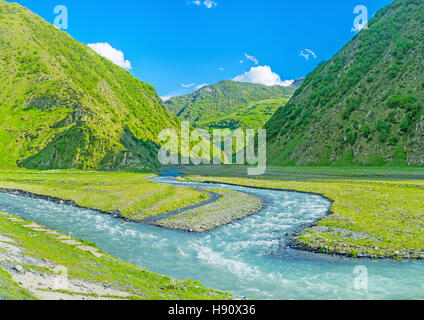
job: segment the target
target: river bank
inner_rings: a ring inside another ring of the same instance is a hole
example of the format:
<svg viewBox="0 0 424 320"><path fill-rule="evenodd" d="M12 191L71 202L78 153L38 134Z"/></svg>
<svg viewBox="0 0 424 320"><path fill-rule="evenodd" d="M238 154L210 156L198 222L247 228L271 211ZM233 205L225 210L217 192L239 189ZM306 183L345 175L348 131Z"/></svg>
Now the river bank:
<svg viewBox="0 0 424 320"><path fill-rule="evenodd" d="M212 190L217 188L251 194L266 200L266 206L258 213L205 233L200 234L175 231L144 224L130 222L94 211L59 204L43 200L0 193L0 211L8 212L65 235L72 234L72 240L84 239L96 245L104 253L158 274L164 274L173 279L197 279L204 285L224 292L231 291L237 297L246 297L250 299L381 299L415 298L420 297L420 286L409 280L424 276L421 262L403 262L384 260L361 260L313 254L288 247L290 240L289 233L303 228L313 223L326 215L331 203L322 197L305 193L273 191L223 185L186 183L182 182L186 188L200 187ZM352 285L356 276L353 272L358 263L369 269L369 290L366 294L356 290ZM162 183L175 183L175 180L161 177ZM121 274L118 268L112 271Z"/></svg>
<svg viewBox="0 0 424 320"><path fill-rule="evenodd" d="M193 281L180 281L151 272L112 257L99 249L93 244L73 237L6 213L0 211L0 276L0 296L9 299L83 300L152 299L227 299L232 296L218 291L208 289Z"/></svg>
<svg viewBox="0 0 424 320"><path fill-rule="evenodd" d="M332 204L327 216L299 231L291 232L291 247L299 250L360 258L424 259L424 246L417 240L422 236L423 224L420 213L424 206L419 199L424 196L423 181L356 180L327 179L323 181L285 181L257 179L253 180L233 177L220 178L206 177L196 181L215 183L224 183L268 190L295 192L319 195L330 201ZM220 200L228 191L218 196L214 196L198 186L194 189L188 185L169 185L156 183L149 180L153 175L122 174L88 173L88 178L79 172L39 174L28 172L20 177L16 174L0 179L0 192L35 198L86 209L93 209L127 221L148 223L161 227L183 231L199 233L206 232L254 214L264 208L260 200L247 194L233 198L237 201ZM114 197L118 190L110 192L114 202L100 200L108 196L109 187L116 181L116 177L124 177L128 180L121 187L142 183L142 188L138 187L140 194L126 191L122 199ZM164 199L171 199L171 204L164 205L150 205L152 212L145 216L145 208L139 208L145 203L151 203L161 191L165 191ZM187 192L190 202L175 200L181 192ZM23 186L26 190L4 188L2 185ZM95 203L90 199L94 191L99 201ZM27 190L44 191L47 195L32 192ZM55 195L66 195L68 199L63 199ZM163 211L168 208L174 208L178 205L176 210ZM149 187L154 191L146 194ZM169 192L176 194L170 197ZM75 193L76 189L83 193ZM404 201L407 197L412 201ZM235 204L230 207L227 203ZM242 206L243 202L249 205ZM101 178L107 179L101 182Z"/></svg>
<svg viewBox="0 0 424 320"><path fill-rule="evenodd" d="M285 181L228 177L215 177L189 176L191 180L196 182L225 184L252 188L316 194L328 199L332 204L328 214L324 217L307 226L303 230L290 233L291 239L289 246L296 249L317 253L362 258L383 259L388 258L400 260L405 259L424 259L424 241L423 237L424 223L422 213L424 209L424 181L377 181L332 180L328 179L324 181Z"/></svg>
<svg viewBox="0 0 424 320"><path fill-rule="evenodd" d="M38 194L23 190L0 188L0 193L3 193L42 200L83 209L94 210L104 214L130 222L149 224L164 228L187 232L200 233L207 232L252 215L263 209L265 203L261 199L250 194L218 189L214 191L197 188L194 189L208 195L204 201L169 212L155 215L141 220L137 219L129 218L123 215L120 210L106 211L80 205L74 201L46 195Z"/></svg>
<svg viewBox="0 0 424 320"><path fill-rule="evenodd" d="M264 202L261 198L245 193L219 189L212 189L213 193L220 195L216 199L208 204L192 209L183 211L178 214L168 218L157 221L153 225L165 228L187 232L202 233L207 232L253 215L264 209Z"/></svg>
<svg viewBox="0 0 424 320"><path fill-rule="evenodd" d="M0 187L3 192L59 203L81 208L88 208L120 217L129 221L140 221L144 219L201 203L208 199L207 193L188 188L178 188L163 184L154 183L148 179L156 175L149 173L113 172L100 172L69 170L39 171L30 170L17 170L13 171L0 171Z"/></svg>

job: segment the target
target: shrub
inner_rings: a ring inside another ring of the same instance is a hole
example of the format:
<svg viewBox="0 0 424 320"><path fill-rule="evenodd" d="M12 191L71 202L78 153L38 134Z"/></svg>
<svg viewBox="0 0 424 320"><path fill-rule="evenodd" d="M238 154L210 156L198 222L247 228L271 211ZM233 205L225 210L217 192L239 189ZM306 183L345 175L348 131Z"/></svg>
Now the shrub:
<svg viewBox="0 0 424 320"><path fill-rule="evenodd" d="M361 103L361 99L362 98L359 97L349 100L348 106L344 111L342 117L345 120L349 120L351 115L355 109L356 110L360 105Z"/></svg>
<svg viewBox="0 0 424 320"><path fill-rule="evenodd" d="M401 131L406 133L407 132L408 132L410 124L410 122L408 118L409 117L405 117L401 123L400 126Z"/></svg>
<svg viewBox="0 0 424 320"><path fill-rule="evenodd" d="M399 137L395 134L391 134L389 137L389 144L393 146L395 146L399 141Z"/></svg>
<svg viewBox="0 0 424 320"><path fill-rule="evenodd" d="M361 135L366 138L368 138L370 134L371 130L369 126L370 125L364 125L366 126L362 127L361 131Z"/></svg>
<svg viewBox="0 0 424 320"><path fill-rule="evenodd" d="M400 69L398 65L393 65L390 69L389 74L388 72L389 77L393 79L397 77L399 75L400 71Z"/></svg>
<svg viewBox="0 0 424 320"><path fill-rule="evenodd" d="M346 134L346 139L348 143L353 144L356 142L357 138L357 132L352 129L353 128L348 128L346 131L345 136Z"/></svg>
<svg viewBox="0 0 424 320"><path fill-rule="evenodd" d="M391 108L409 108L409 106L414 105L418 103L418 99L416 96L412 95L402 95L398 94L390 97L387 102L387 106Z"/></svg>
<svg viewBox="0 0 424 320"><path fill-rule="evenodd" d="M385 119L391 123L395 123L396 121L396 112L392 110L387 117L387 118Z"/></svg>
<svg viewBox="0 0 424 320"><path fill-rule="evenodd" d="M348 107L348 108L345 109L342 115L342 118L345 120L349 120L352 112L353 110Z"/></svg>
<svg viewBox="0 0 424 320"><path fill-rule="evenodd" d="M379 138L380 142L386 142L391 130L391 124L383 120L378 120L377 123L377 127L376 125L377 130L379 133Z"/></svg>
<svg viewBox="0 0 424 320"><path fill-rule="evenodd" d="M380 132L379 137L380 142L384 143L385 141L386 143L389 133L386 129L382 129Z"/></svg>

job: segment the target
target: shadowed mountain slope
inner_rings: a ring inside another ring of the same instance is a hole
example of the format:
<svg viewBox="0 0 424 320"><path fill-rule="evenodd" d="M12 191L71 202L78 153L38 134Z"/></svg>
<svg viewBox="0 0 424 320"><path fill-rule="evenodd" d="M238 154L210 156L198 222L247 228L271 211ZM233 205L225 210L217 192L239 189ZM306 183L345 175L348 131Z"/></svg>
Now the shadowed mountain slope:
<svg viewBox="0 0 424 320"><path fill-rule="evenodd" d="M75 41L66 33L58 30L38 16L19 5L0 1L0 168L12 168L18 166L30 168L68 168L103 169L156 167L157 163L158 135L163 128L176 128L180 125L177 117L167 109L153 87L136 79L128 72L102 57L86 46Z"/></svg>
<svg viewBox="0 0 424 320"><path fill-rule="evenodd" d="M424 2L420 0L396 0L394 3L379 11L369 23L369 28L361 31L338 53L329 61L321 64L307 76L304 82L287 105L279 109L266 125L268 136L269 159L272 164L281 165L328 165L332 164L341 165L361 164L366 165L424 165L424 117L423 113L424 89Z"/></svg>

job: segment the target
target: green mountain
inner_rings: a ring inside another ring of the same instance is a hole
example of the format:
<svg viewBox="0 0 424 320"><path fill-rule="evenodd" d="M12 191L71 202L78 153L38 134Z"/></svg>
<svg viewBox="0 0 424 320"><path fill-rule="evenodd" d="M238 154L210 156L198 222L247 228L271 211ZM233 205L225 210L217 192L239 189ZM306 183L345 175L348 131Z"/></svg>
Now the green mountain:
<svg viewBox="0 0 424 320"><path fill-rule="evenodd" d="M354 164L373 165L424 165L424 116L423 112L424 94L424 2L420 0L396 0L392 4L378 12L369 24L369 28L361 31L338 53L329 61L321 64L307 76L303 84L296 92L287 105L279 109L266 125L268 136L269 159L272 164L285 165L291 164L304 165Z"/></svg>
<svg viewBox="0 0 424 320"><path fill-rule="evenodd" d="M7 168L19 166L30 168L91 168L110 169L122 167L144 168L156 165L159 132L164 128L174 128L179 126L179 121L174 114L167 109L153 87L136 79L128 72L102 57L86 46L75 41L66 33L58 30L38 16L17 4L0 1L0 168Z"/></svg>
<svg viewBox="0 0 424 320"><path fill-rule="evenodd" d="M279 107L287 102L295 90L293 87L267 86L256 84L231 81L222 81L212 85L206 86L194 92L194 93L172 98L165 103L169 108L182 119L189 121L193 126L201 128L228 128L232 129L241 128L261 128Z"/></svg>
<svg viewBox="0 0 424 320"><path fill-rule="evenodd" d="M296 80L291 84L293 85L290 85L296 89L300 87L303 83L305 79L306 78L300 78Z"/></svg>

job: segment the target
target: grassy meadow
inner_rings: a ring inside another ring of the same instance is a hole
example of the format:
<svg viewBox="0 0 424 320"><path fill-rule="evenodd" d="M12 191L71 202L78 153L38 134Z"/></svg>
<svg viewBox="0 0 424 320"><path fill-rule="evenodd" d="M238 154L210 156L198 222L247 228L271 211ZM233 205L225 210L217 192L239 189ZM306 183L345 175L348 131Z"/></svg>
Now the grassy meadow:
<svg viewBox="0 0 424 320"><path fill-rule="evenodd" d="M332 201L331 213L303 232L294 235L293 245L298 248L323 253L358 257L412 259L424 258L424 168L360 167L269 167L263 177L248 177L246 166L188 166L180 168L188 179L203 182L209 181L255 187L321 194ZM123 217L137 221L176 210L205 201L209 196L207 192L183 187L174 187L152 182L148 178L156 175L152 172L97 172L70 170L38 171L32 170L1 170L0 175L0 188L19 190L74 201L80 206L111 213L120 212ZM80 251L77 246L58 240L57 235L25 227L29 222L14 218L6 214L0 214L0 235L13 239L25 255L68 268L70 278L93 282L105 285L128 294L127 299L229 299L232 295L208 289L193 280L181 281L158 275L112 257L100 251L101 256L95 256L89 251ZM259 199L237 192L215 189L222 197L211 204L184 212L179 215L159 222L158 226L186 231L203 232L256 212L262 204ZM0 297L8 299L35 299L39 298L17 283L7 271L12 267L0 258ZM22 265L26 271L50 274L54 272L34 265ZM78 239L71 239L95 250L95 245ZM69 295L82 293L62 292ZM7 252L0 248L0 255Z"/></svg>
<svg viewBox="0 0 424 320"><path fill-rule="evenodd" d="M151 173L111 172L93 172L70 170L40 171L26 170L10 171L2 170L0 174L0 188L21 190L37 194L75 201L77 205L110 213L115 213L119 211L122 217L137 221L156 215L165 213L202 202L208 197L206 193L187 188L177 187L155 183L147 179L155 175Z"/></svg>
<svg viewBox="0 0 424 320"><path fill-rule="evenodd" d="M414 258L424 258L424 170L420 168L368 168L364 167L352 168L300 168L270 167L263 177L246 177L246 167L226 167L211 167L206 171L199 167L188 167L183 169L189 178L198 181L210 181L254 187L278 189L321 194L334 202L330 209L332 213L321 220L314 226L305 230L297 239L301 247L324 253L340 254L357 257Z"/></svg>

